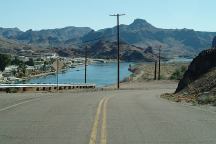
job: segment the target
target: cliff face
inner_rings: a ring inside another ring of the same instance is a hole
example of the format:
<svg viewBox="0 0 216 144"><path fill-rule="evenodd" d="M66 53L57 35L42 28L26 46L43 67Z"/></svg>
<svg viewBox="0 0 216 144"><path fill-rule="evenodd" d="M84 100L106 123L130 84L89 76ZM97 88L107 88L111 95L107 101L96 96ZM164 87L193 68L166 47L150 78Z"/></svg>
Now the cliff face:
<svg viewBox="0 0 216 144"><path fill-rule="evenodd" d="M205 50L200 53L192 62L189 66L187 71L186 72L183 77L183 79L181 79L175 92L176 93L180 92L181 91L186 88L188 88L189 85L198 79L202 79L203 75L205 74L206 77L208 77L206 73L210 72L212 69L216 67L216 49L214 48L206 50ZM201 82L203 86L207 86L209 85L209 81L205 81L204 79L203 83ZM207 90L211 89L210 86L209 88L204 89L202 90ZM212 84L211 87L214 87L216 83L214 84ZM198 89L199 87L195 88ZM204 83L205 82L207 83Z"/></svg>

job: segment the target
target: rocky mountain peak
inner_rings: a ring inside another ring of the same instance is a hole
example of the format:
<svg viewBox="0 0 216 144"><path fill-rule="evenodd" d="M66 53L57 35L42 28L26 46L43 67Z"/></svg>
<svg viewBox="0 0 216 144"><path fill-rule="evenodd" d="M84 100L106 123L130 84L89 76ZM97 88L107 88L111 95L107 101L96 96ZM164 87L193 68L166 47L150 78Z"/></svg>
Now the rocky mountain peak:
<svg viewBox="0 0 216 144"><path fill-rule="evenodd" d="M148 46L144 51L144 53L149 53L154 54L153 49L151 46Z"/></svg>
<svg viewBox="0 0 216 144"><path fill-rule="evenodd" d="M151 29L149 30L153 29L157 29L145 20L143 19L135 19L134 22L129 26L132 28L136 28L136 29L138 28Z"/></svg>

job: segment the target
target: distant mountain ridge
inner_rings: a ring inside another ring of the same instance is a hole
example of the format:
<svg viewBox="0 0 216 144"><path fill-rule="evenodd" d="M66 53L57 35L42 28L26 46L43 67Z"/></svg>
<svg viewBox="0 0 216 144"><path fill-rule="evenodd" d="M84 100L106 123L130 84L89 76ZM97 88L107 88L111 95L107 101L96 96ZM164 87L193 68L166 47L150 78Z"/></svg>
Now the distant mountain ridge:
<svg viewBox="0 0 216 144"><path fill-rule="evenodd" d="M126 61L145 61L149 62L154 61L157 59L157 55L151 50L151 47L149 47L146 49L145 49L138 47L122 42L121 41L120 54L120 59ZM100 40L88 48L88 55L91 57L96 58L111 59L115 59L117 56L117 51L116 47L117 43L108 41Z"/></svg>
<svg viewBox="0 0 216 144"><path fill-rule="evenodd" d="M17 28L1 28L0 26L0 36L4 37L5 38L12 39L16 39L17 36L23 32Z"/></svg>
<svg viewBox="0 0 216 144"><path fill-rule="evenodd" d="M132 24L128 25L122 25L120 26L120 30L121 40L130 44L145 48L149 46L155 47L155 48L159 46L157 45L162 45L163 49L163 52L167 55L192 55L197 54L202 50L211 47L211 42L213 38L216 34L215 32L202 32L196 31L189 29L163 29L154 27L145 20L140 19L136 19ZM84 41L95 37L100 37L100 36L107 40L114 41L116 38L115 34L116 32L116 27L112 27L114 28L110 28L97 31L91 32L84 36L83 39Z"/></svg>
<svg viewBox="0 0 216 144"><path fill-rule="evenodd" d="M72 26L68 27L55 29L51 29L36 31L30 30L32 29L25 31L27 32L23 32L16 28L10 28L12 29L4 28L0 28L0 36L4 37L5 38L12 39L18 41L22 43L28 44L32 44L44 47L52 46L56 46L63 45L68 41L75 42L79 41L81 37L82 37L91 31L92 31L92 29L87 27L75 27Z"/></svg>
<svg viewBox="0 0 216 144"><path fill-rule="evenodd" d="M145 49L150 46L153 47L154 52L158 51L158 46L161 45L162 47L162 54L168 57L183 56L192 56L196 55L201 51L205 49L210 48L212 44L211 42L213 38L216 34L216 32L205 32L195 31L191 29L166 29L158 28L152 25L145 20L141 19L135 19L134 22L128 25L120 25L120 37L122 42ZM101 40L106 42L110 41L110 43L116 42L116 27L111 28L107 28L96 31L90 28L86 27L66 27L64 28L54 29L50 29L37 31L29 30L25 32L22 31L17 28L0 28L0 37L12 40L22 44L34 45L36 47L45 48L49 47L70 48L74 48L78 49L87 44L93 48L91 49L98 49L95 44ZM92 40L96 40L89 43L83 43L86 41L90 41Z"/></svg>

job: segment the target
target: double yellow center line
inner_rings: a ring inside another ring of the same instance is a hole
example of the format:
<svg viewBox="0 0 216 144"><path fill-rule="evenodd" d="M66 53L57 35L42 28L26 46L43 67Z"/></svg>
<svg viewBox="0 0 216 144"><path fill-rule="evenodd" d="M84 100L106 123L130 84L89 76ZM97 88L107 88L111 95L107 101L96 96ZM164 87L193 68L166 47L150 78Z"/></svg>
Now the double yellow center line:
<svg viewBox="0 0 216 144"><path fill-rule="evenodd" d="M100 144L107 144L107 132L106 128L107 124L106 118L107 120L107 104L110 98L111 97L104 97L99 103L95 117L91 133L89 144L96 144L97 142L97 135L99 128L98 129L100 122L100 116L101 118L101 122L100 133L101 131L100 136Z"/></svg>

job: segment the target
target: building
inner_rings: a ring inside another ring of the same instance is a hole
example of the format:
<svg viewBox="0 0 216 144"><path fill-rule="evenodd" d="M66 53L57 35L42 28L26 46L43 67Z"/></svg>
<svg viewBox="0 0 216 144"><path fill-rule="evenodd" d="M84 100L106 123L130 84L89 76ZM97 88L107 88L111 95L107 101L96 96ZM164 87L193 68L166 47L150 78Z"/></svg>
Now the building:
<svg viewBox="0 0 216 144"><path fill-rule="evenodd" d="M0 72L0 79L4 78L3 77L2 72Z"/></svg>

